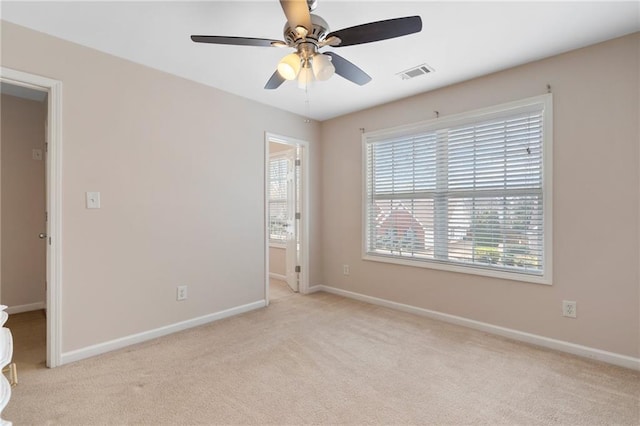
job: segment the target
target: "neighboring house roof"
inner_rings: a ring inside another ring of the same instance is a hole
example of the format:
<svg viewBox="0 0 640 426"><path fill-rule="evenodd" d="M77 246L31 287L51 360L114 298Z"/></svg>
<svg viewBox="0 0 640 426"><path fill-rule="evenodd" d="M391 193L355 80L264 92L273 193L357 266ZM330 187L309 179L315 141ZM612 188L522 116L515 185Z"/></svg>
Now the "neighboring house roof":
<svg viewBox="0 0 640 426"><path fill-rule="evenodd" d="M424 249L425 235L424 227L406 207L401 204L392 207L390 211L384 212L376 205L376 209L380 212L376 216L376 237L381 238L389 238L394 240L390 242L397 244L410 243L412 249Z"/></svg>

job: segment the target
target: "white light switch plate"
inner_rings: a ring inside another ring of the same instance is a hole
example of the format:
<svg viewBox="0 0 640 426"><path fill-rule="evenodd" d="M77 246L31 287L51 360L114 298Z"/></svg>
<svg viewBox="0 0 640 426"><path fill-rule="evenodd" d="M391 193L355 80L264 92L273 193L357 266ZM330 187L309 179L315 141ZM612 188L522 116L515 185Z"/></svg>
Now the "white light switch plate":
<svg viewBox="0 0 640 426"><path fill-rule="evenodd" d="M86 208L89 209L99 209L100 207L100 192L86 192Z"/></svg>

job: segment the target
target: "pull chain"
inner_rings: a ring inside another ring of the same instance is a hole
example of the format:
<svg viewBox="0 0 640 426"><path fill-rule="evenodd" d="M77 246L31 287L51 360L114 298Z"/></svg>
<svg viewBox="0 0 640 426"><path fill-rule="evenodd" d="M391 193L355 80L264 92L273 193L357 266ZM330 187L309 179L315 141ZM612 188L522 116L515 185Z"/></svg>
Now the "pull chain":
<svg viewBox="0 0 640 426"><path fill-rule="evenodd" d="M306 116L305 123L310 123L310 104L309 93L308 89L309 85L308 82L305 86L305 114Z"/></svg>

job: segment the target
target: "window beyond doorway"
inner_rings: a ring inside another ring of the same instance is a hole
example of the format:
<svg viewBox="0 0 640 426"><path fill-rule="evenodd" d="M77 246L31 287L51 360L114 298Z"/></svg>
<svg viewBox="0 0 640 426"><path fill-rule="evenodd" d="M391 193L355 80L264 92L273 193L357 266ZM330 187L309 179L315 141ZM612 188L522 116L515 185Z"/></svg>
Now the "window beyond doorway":
<svg viewBox="0 0 640 426"><path fill-rule="evenodd" d="M292 163L294 160L293 150L275 153L270 156L269 165L269 197L268 201L269 221L269 238L271 243L283 243L286 241L289 222L288 217L288 176L290 172Z"/></svg>

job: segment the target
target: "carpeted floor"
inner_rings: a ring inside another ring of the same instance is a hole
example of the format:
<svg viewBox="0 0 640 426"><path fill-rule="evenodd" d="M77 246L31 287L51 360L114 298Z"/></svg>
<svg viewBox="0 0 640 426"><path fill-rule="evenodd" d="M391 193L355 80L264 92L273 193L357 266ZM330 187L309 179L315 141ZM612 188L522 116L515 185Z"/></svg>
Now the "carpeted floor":
<svg viewBox="0 0 640 426"><path fill-rule="evenodd" d="M74 425L113 424L418 424L446 425L477 424L639 425L640 421L640 373L513 341L472 330L323 293L304 296L297 294L273 301L269 307L48 371L31 356L24 359L22 346L31 340L23 338L14 315L15 358L19 365L20 381L3 416L17 425L48 424Z"/></svg>
<svg viewBox="0 0 640 426"><path fill-rule="evenodd" d="M271 278L269 287L269 300L271 301L294 295L295 293L288 285L286 282L279 280Z"/></svg>

